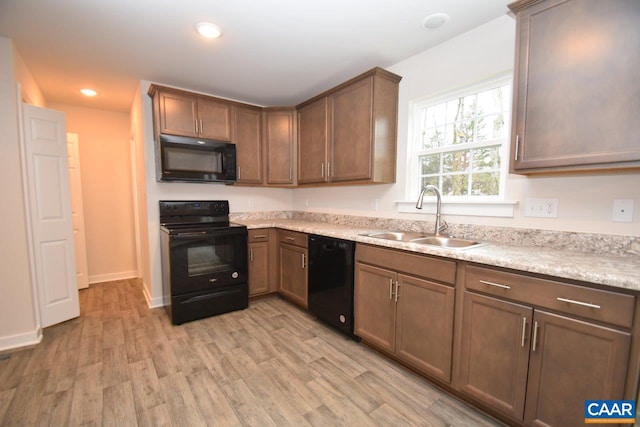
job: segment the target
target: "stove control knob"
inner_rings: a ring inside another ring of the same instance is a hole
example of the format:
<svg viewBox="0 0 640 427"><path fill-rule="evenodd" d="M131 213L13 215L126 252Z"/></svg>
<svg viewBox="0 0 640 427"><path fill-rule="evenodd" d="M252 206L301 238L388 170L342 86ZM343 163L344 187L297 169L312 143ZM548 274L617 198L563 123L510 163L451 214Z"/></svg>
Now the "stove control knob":
<svg viewBox="0 0 640 427"><path fill-rule="evenodd" d="M231 275L233 279L237 279L239 276L238 272L233 272L232 275Z"/></svg>

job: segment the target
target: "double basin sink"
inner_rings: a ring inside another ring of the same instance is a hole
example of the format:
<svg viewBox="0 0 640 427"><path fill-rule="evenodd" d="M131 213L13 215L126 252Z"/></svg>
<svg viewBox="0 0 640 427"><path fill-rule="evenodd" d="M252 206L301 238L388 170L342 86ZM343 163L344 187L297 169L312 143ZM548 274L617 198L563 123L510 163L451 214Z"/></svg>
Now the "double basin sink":
<svg viewBox="0 0 640 427"><path fill-rule="evenodd" d="M388 240L428 245L452 249L467 249L485 245L484 242L440 235L426 235L421 233L396 231L387 231L383 232L362 233L363 236Z"/></svg>

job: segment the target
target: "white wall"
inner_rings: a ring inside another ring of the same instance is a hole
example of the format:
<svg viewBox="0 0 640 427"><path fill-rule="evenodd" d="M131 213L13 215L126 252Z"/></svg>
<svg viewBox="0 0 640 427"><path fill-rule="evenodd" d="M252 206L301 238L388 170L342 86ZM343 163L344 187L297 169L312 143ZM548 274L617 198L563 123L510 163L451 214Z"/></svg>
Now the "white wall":
<svg viewBox="0 0 640 427"><path fill-rule="evenodd" d="M433 215L397 213L395 201L408 199L415 200L417 195L407 197L405 169L401 166L406 163L409 122L409 105L411 101L466 86L513 69L515 38L515 22L510 16L504 16L386 69L404 77L400 84L398 126L398 171L396 184L371 186L294 189L293 210L338 213L433 221ZM512 175L508 176L506 199L518 201L513 218L465 216L445 216L450 223L470 223L522 228L557 230L640 236L640 172L620 172L531 177ZM559 200L558 218L532 218L522 216L524 198L555 198ZM611 221L613 199L633 199L635 208L633 223L616 223Z"/></svg>
<svg viewBox="0 0 640 427"><path fill-rule="evenodd" d="M3 201L0 211L0 221L3 225L3 235L0 241L0 270L2 274L0 280L0 350L13 347L35 343L39 338L39 326L36 321L30 271L25 208L25 198L22 185L22 180L16 86L16 81L33 81L27 71L21 64L21 69L14 68L17 60L21 63L10 39L0 37L0 168L2 175L0 182L0 196ZM31 89L28 93L33 98L39 98Z"/></svg>
<svg viewBox="0 0 640 427"><path fill-rule="evenodd" d="M149 277L143 277L145 284L145 289L150 305L155 306L161 305L162 287L160 248L159 213L158 200L229 200L231 212L289 211L292 206L292 190L285 189L233 186L229 186L222 184L206 184L163 182L157 182L155 172L155 157L153 133L152 103L150 98L147 94L151 82L141 81L139 96L141 100L141 117L139 123L142 123L144 138L144 171L146 195L146 227L148 235L148 253Z"/></svg>

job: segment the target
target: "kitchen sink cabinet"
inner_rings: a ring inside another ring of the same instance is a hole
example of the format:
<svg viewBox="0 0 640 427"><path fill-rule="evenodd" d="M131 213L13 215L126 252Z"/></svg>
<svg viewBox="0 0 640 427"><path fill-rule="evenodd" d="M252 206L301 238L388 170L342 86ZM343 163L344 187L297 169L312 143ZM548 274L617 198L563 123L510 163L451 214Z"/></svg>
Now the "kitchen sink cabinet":
<svg viewBox="0 0 640 427"><path fill-rule="evenodd" d="M260 184L263 182L262 153L262 123L261 108L255 107L235 105L233 110L234 124L234 130L233 141L236 145L237 167L237 183L242 184Z"/></svg>
<svg viewBox="0 0 640 427"><path fill-rule="evenodd" d="M630 330L611 324L632 325L635 300L633 296L612 293L484 267L466 266L466 273L460 345L457 367L457 388L462 393L519 423L527 425L552 426L580 425L584 423L584 400L589 399L620 399L624 398L631 339ZM595 322L604 320L610 324L605 325ZM549 309L560 311L554 314Z"/></svg>
<svg viewBox="0 0 640 427"><path fill-rule="evenodd" d="M438 283L427 277L416 277L409 274L417 272L410 266L422 259L448 274L452 271L455 277L455 263L428 257L404 254L399 252L359 245L356 252L355 293L354 299L355 323L355 332L363 341L391 354L421 372L447 383L451 378L454 302L454 288L449 284ZM385 258L384 266L379 263L380 257ZM403 257L414 257L407 262Z"/></svg>
<svg viewBox="0 0 640 427"><path fill-rule="evenodd" d="M516 13L516 53L511 155L511 172L525 174L543 172L627 168L640 168L640 122L636 119L640 113L640 87L637 83L637 65L640 61L640 38L637 24L640 20L640 1L564 0L522 0L508 6Z"/></svg>
<svg viewBox="0 0 640 427"><path fill-rule="evenodd" d="M223 141L231 141L231 114L232 104L229 102L188 92L156 85L151 85L148 94L153 97L154 109L154 114L158 117L156 133L193 137L198 137Z"/></svg>
<svg viewBox="0 0 640 427"><path fill-rule="evenodd" d="M375 68L298 106L298 184L331 183L395 183L398 92L400 77L379 68Z"/></svg>
<svg viewBox="0 0 640 427"><path fill-rule="evenodd" d="M279 293L291 301L305 308L308 308L308 282L307 271L308 251L307 234L284 230L278 230L279 248Z"/></svg>
<svg viewBox="0 0 640 427"><path fill-rule="evenodd" d="M291 186L295 184L295 175L296 171L295 162L295 141L296 113L295 108L283 107L284 108L273 107L264 109L264 138L266 177L265 176L266 185L281 186Z"/></svg>

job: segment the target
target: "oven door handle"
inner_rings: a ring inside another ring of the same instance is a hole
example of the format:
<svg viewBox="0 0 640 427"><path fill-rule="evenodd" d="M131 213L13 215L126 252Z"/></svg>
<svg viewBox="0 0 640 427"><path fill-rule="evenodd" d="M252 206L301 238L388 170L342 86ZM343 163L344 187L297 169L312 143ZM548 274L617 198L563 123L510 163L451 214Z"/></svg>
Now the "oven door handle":
<svg viewBox="0 0 640 427"><path fill-rule="evenodd" d="M205 231L202 231L198 232L194 232L182 233L178 233L175 235L181 237L198 236L205 235L208 233Z"/></svg>

